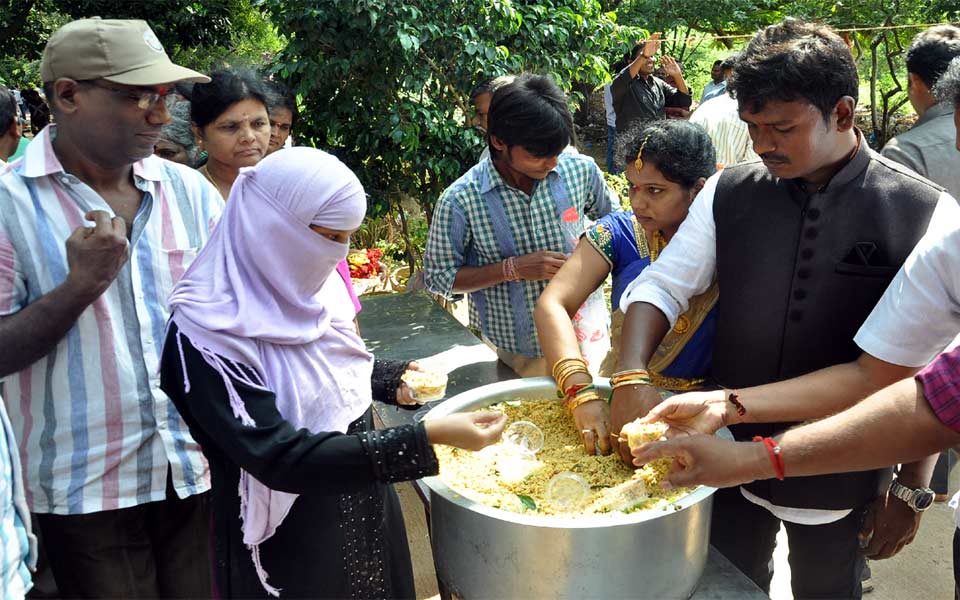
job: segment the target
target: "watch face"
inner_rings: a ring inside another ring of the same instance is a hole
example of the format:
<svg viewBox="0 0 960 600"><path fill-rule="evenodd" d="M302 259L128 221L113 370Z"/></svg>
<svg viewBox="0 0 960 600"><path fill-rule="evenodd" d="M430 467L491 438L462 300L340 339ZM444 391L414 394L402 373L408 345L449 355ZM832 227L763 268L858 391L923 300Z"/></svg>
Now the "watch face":
<svg viewBox="0 0 960 600"><path fill-rule="evenodd" d="M917 494L915 501L916 510L920 511L924 510L930 507L934 500L935 493L928 490L924 490Z"/></svg>

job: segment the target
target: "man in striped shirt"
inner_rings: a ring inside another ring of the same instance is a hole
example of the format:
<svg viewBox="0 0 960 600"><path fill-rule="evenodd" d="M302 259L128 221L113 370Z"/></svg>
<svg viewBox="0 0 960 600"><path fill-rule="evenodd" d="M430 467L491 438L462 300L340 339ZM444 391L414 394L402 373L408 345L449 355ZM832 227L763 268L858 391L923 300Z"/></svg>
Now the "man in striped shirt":
<svg viewBox="0 0 960 600"><path fill-rule="evenodd" d="M68 23L50 38L41 61L41 77L57 122L37 135L23 158L10 164L0 178L0 374L23 468L27 504L34 514L60 593L68 597L204 597L210 595L206 497L210 485L206 462L172 403L159 389L158 360L167 321L167 295L206 240L223 207L218 193L194 170L151 156L162 126L170 119L163 98L178 80L209 81L206 76L172 64L146 22L90 19Z"/></svg>
<svg viewBox="0 0 960 600"><path fill-rule="evenodd" d="M753 145L746 123L741 120L737 101L727 91L725 86L721 94L710 97L710 102L703 102L690 118L690 122L698 125L704 129L710 137L715 147L718 165L729 166L760 158L753 150ZM725 59L722 64L724 76L728 77L732 74L733 66L736 56Z"/></svg>

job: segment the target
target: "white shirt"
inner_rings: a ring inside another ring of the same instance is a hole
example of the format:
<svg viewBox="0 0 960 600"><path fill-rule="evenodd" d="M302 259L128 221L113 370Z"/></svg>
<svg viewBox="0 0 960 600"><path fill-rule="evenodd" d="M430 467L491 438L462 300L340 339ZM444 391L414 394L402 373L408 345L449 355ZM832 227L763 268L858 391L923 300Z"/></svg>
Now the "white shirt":
<svg viewBox="0 0 960 600"><path fill-rule="evenodd" d="M709 135L716 151L716 160L719 165L727 166L758 159L758 155L753 151L752 143L746 123L740 119L737 101L728 94L724 93L704 103L691 115L690 122L701 126Z"/></svg>
<svg viewBox="0 0 960 600"><path fill-rule="evenodd" d="M946 346L960 329L960 283L944 268L951 251L960 258L960 209L954 199L944 192L940 197L927 233L921 240L855 338L861 349L889 362L914 366L925 364ZM709 178L691 206L687 217L659 257L628 285L620 299L620 308L625 314L631 303L646 302L658 307L673 328L679 316L687 310L689 298L704 292L713 280L716 269L716 226L713 216L713 204L720 172ZM849 514L849 510L800 509L775 505L740 488L746 499L763 507L782 520L809 525L835 522ZM898 350L913 359L908 362L886 359ZM883 353L880 348L882 340L891 340ZM937 240L949 238L949 245ZM949 313L948 321L940 318ZM950 229L949 236L942 229ZM933 247L942 248L934 253Z"/></svg>
<svg viewBox="0 0 960 600"><path fill-rule="evenodd" d="M923 367L951 343L960 331L960 208L945 192L934 212L927 230L858 332L854 340L861 349L875 357L890 363L912 367Z"/></svg>
<svg viewBox="0 0 960 600"><path fill-rule="evenodd" d="M606 122L609 127L616 127L616 114L613 105L613 99L610 85L606 85L604 88L604 103L606 114Z"/></svg>

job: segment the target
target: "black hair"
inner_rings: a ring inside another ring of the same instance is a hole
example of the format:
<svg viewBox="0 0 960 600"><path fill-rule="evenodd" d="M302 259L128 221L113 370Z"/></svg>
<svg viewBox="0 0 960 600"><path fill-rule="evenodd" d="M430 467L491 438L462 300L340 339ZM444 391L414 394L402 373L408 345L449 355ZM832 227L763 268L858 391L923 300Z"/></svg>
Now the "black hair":
<svg viewBox="0 0 960 600"><path fill-rule="evenodd" d="M735 54L731 55L721 61L721 68L724 70L734 69L737 60L740 56L740 52Z"/></svg>
<svg viewBox="0 0 960 600"><path fill-rule="evenodd" d="M623 60L628 64L629 64L636 60L641 54L644 48L645 44L643 43L639 43L634 45L632 49L625 55Z"/></svg>
<svg viewBox="0 0 960 600"><path fill-rule="evenodd" d="M21 97L30 112L31 122L31 129L34 134L38 133L50 123L51 108L41 97L38 91L33 88L21 90ZM44 82L43 87L45 97L49 100L51 105L55 105L52 99L55 94L54 82Z"/></svg>
<svg viewBox="0 0 960 600"><path fill-rule="evenodd" d="M195 83L191 91L191 119L198 127L203 128L214 121L233 104L248 99L258 100L266 108L270 107L269 93L262 80L251 71L243 69L220 69L210 75L211 79L210 83Z"/></svg>
<svg viewBox="0 0 960 600"><path fill-rule="evenodd" d="M643 162L654 164L665 178L690 190L700 178L707 178L714 174L717 168L715 149L709 136L704 129L683 119L664 119L634 124L618 139L618 164L632 163L639 155Z"/></svg>
<svg viewBox="0 0 960 600"><path fill-rule="evenodd" d="M485 94L492 94L494 90L494 84L495 78L490 77L483 80L472 89L469 95L469 100L472 104L478 96Z"/></svg>
<svg viewBox="0 0 960 600"><path fill-rule="evenodd" d="M960 56L960 28L948 25L943 25L930 28L918 34L911 43L906 54L906 65L908 72L915 74L931 89L947 69L950 63L955 57Z"/></svg>
<svg viewBox="0 0 960 600"><path fill-rule="evenodd" d="M488 116L488 135L491 140L495 136L508 147L520 146L536 157L558 156L566 146L575 142L573 119L568 107L566 96L550 76L526 73L517 77L512 81L496 88L492 98ZM497 151L490 142L490 151L495 157Z"/></svg>
<svg viewBox="0 0 960 600"><path fill-rule="evenodd" d="M788 17L779 24L768 26L753 37L742 54L736 61L728 86L735 94L742 108L759 113L770 100L788 102L804 100L816 107L821 113L825 121L829 119L838 101L843 97L858 98L859 79L853 56L844 40L828 26Z"/></svg>
<svg viewBox="0 0 960 600"><path fill-rule="evenodd" d="M18 117L18 108L13 93L5 86L0 83L0 135L4 135Z"/></svg>
<svg viewBox="0 0 960 600"><path fill-rule="evenodd" d="M942 74L934 88L933 92L939 101L949 106L953 106L955 110L960 104L960 56L952 60L946 71Z"/></svg>
<svg viewBox="0 0 960 600"><path fill-rule="evenodd" d="M712 66L713 68L719 65L723 66L722 65L724 61L720 59L716 60L715 60Z"/></svg>
<svg viewBox="0 0 960 600"><path fill-rule="evenodd" d="M270 102L268 106L271 113L274 108L284 108L290 111L292 119L291 125L291 129L295 127L299 117L299 113L296 98L285 85L277 81L266 81L270 94L269 98Z"/></svg>

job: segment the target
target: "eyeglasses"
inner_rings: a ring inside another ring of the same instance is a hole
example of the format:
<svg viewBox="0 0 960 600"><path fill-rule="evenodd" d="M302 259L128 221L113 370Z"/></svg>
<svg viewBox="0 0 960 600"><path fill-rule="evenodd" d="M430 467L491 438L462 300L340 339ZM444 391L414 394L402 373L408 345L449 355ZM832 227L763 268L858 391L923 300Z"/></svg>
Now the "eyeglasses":
<svg viewBox="0 0 960 600"><path fill-rule="evenodd" d="M116 95L135 101L139 109L144 110L152 110L166 97L174 93L176 89L172 86L168 87L163 87L158 90L154 89L143 89L117 88L101 83L97 80L85 80L77 83L89 85L108 91Z"/></svg>

